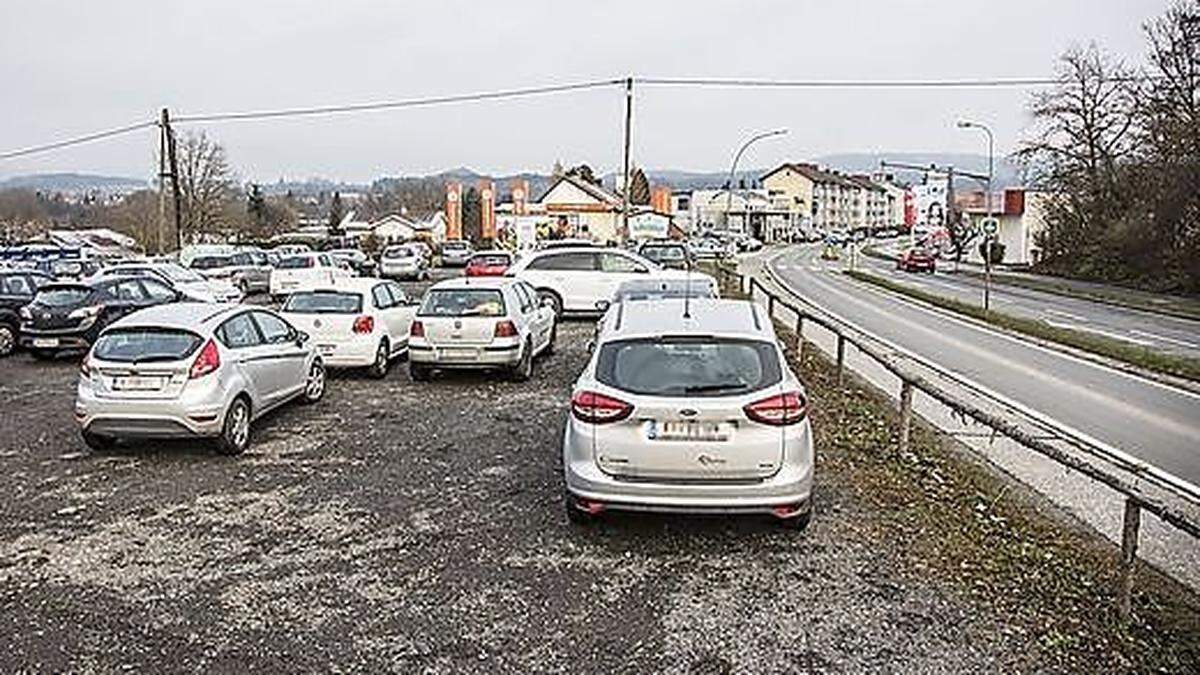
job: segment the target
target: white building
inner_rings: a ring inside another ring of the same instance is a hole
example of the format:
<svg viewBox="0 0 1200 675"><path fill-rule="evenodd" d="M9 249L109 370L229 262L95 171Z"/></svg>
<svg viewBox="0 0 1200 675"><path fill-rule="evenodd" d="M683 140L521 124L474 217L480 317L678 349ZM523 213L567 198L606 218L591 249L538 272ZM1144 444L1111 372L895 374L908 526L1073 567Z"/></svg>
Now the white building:
<svg viewBox="0 0 1200 675"><path fill-rule="evenodd" d="M1036 263L1040 258L1041 251L1036 238L1045 227L1045 213L1050 193L1019 188L1009 188L992 197L992 215L998 222L996 241L1004 247L1003 264L1026 265ZM970 225L978 230L987 214L985 194L981 192L965 195L962 201L966 205L962 210ZM978 246L984 241L981 236L976 238L965 252L967 261L983 264L983 259Z"/></svg>

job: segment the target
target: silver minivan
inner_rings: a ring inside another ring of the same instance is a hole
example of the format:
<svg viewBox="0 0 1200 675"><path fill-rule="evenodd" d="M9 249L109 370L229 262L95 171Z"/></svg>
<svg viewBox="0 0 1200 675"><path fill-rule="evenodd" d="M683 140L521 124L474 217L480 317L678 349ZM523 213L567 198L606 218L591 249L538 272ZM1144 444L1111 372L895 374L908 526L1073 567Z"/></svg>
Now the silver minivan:
<svg viewBox="0 0 1200 675"><path fill-rule="evenodd" d="M618 302L607 314L589 363L575 385L562 441L567 513L572 522L587 522L608 510L772 515L780 522L796 528L806 527L811 514L814 455L804 387L787 365L768 316L751 302L702 298Z"/></svg>

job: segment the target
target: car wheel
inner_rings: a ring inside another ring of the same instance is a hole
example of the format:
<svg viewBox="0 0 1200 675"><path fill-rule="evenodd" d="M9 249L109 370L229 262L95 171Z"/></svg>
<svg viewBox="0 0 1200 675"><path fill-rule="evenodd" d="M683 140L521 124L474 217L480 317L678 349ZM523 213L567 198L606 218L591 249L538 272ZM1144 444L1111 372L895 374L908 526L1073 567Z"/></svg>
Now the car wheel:
<svg viewBox="0 0 1200 675"><path fill-rule="evenodd" d="M390 349L387 339L382 339L379 344L376 352L375 359L369 370L371 376L376 379L384 379L388 373L390 366Z"/></svg>
<svg viewBox="0 0 1200 675"><path fill-rule="evenodd" d="M112 437L93 433L84 429L81 433L82 438L86 446L93 451L98 452L106 451L112 448L116 443L116 439Z"/></svg>
<svg viewBox="0 0 1200 675"><path fill-rule="evenodd" d="M811 521L812 513L811 507L809 510L800 515L788 518L778 519L780 527L797 532L805 531Z"/></svg>
<svg viewBox="0 0 1200 675"><path fill-rule="evenodd" d="M593 525L599 520L599 516L593 514L583 510L577 506L574 499L568 494L564 499L564 505L567 517L569 522L576 525L585 526Z"/></svg>
<svg viewBox="0 0 1200 675"><path fill-rule="evenodd" d="M226 413L224 425L216 443L217 451L223 455L237 455L242 453L249 445L251 413L249 402L245 396L236 397Z"/></svg>
<svg viewBox="0 0 1200 675"><path fill-rule="evenodd" d="M552 355L555 349L557 333L557 320L552 325L550 335L547 344L544 349L543 354L547 356Z"/></svg>
<svg viewBox="0 0 1200 675"><path fill-rule="evenodd" d="M430 378L431 371L429 367L423 364L414 363L410 361L409 366L410 376L413 381L424 382L429 380Z"/></svg>
<svg viewBox="0 0 1200 675"><path fill-rule="evenodd" d="M521 356L519 361L512 369L511 376L514 381L521 382L527 381L532 377L533 357L532 341L526 341L523 347Z"/></svg>
<svg viewBox="0 0 1200 675"><path fill-rule="evenodd" d="M315 403L321 399L325 390L326 384L326 373L322 363L319 361L315 361L310 368L306 381L303 396L303 403L308 404Z"/></svg>
<svg viewBox="0 0 1200 675"><path fill-rule="evenodd" d="M16 345L16 328L12 325L8 323L0 322L0 357L7 356L11 354L15 349Z"/></svg>
<svg viewBox="0 0 1200 675"><path fill-rule="evenodd" d="M553 291L546 289L540 289L538 292L539 301L545 298L549 299L551 303L551 308L553 309L556 320L562 316L563 310L563 305L561 297Z"/></svg>

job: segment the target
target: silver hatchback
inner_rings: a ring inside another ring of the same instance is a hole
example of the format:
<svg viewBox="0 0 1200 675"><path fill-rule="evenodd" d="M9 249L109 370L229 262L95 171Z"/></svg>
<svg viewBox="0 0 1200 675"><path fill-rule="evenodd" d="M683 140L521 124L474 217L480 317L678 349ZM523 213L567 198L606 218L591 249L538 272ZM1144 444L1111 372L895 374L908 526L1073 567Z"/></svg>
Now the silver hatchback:
<svg viewBox="0 0 1200 675"><path fill-rule="evenodd" d="M309 404L322 398L325 387L325 369L308 337L272 311L262 308L191 303L181 303L145 309L115 322L101 333L82 363L74 412L86 445L96 450L105 449L121 438L214 437L222 454L240 454L249 444L251 423L272 409L297 398Z"/></svg>
<svg viewBox="0 0 1200 675"><path fill-rule="evenodd" d="M705 298L618 302L606 315L590 361L575 386L562 440L567 514L575 522L589 521L607 510L747 514L769 514L788 525L803 529L810 519L814 467L812 437L803 385L787 365L767 315L750 302Z"/></svg>

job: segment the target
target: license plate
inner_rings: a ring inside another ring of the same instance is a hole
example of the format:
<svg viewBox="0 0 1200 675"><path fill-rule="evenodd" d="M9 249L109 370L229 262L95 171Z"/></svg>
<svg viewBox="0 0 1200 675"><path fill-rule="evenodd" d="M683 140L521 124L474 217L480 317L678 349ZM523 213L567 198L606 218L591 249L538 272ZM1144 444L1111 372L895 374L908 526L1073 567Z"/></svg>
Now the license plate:
<svg viewBox="0 0 1200 675"><path fill-rule="evenodd" d="M163 378L159 377L137 376L122 376L113 378L113 389L120 391L154 391L162 388L163 382Z"/></svg>
<svg viewBox="0 0 1200 675"><path fill-rule="evenodd" d="M471 359L476 358L477 350L472 348L444 348L440 350L439 354L442 358L451 359Z"/></svg>
<svg viewBox="0 0 1200 675"><path fill-rule="evenodd" d="M37 348L46 348L57 347L59 343L58 338L36 338L32 340L32 345Z"/></svg>
<svg viewBox="0 0 1200 675"><path fill-rule="evenodd" d="M709 422L686 420L669 420L658 422L650 422L648 430L648 437L653 440L704 441L727 441L730 436L730 425L714 422Z"/></svg>

